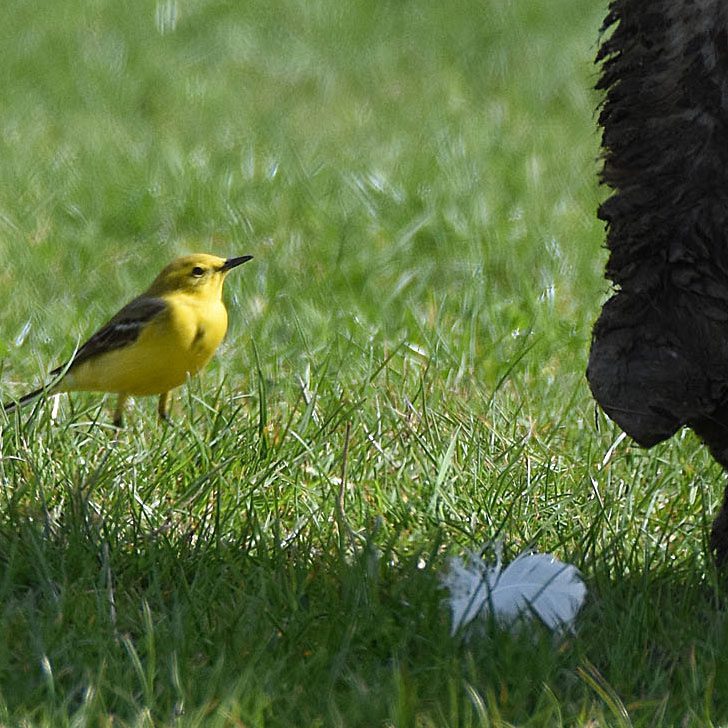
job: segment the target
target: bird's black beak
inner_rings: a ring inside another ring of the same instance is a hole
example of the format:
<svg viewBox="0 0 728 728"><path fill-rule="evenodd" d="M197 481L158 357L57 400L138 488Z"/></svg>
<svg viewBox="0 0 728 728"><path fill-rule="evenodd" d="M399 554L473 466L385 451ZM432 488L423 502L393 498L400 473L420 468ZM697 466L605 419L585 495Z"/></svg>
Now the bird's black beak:
<svg viewBox="0 0 728 728"><path fill-rule="evenodd" d="M226 259L223 265L220 270L223 271L228 271L252 259L253 258L252 254L243 256L231 258Z"/></svg>

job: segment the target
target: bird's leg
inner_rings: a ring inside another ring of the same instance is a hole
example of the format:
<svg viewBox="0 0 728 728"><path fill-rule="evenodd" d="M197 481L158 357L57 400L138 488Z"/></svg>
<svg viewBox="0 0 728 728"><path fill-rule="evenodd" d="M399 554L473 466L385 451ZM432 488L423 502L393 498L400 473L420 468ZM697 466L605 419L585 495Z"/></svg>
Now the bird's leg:
<svg viewBox="0 0 728 728"><path fill-rule="evenodd" d="M124 406L128 398L128 395L120 393L118 397L113 419L113 425L118 428L123 428L123 414Z"/></svg>
<svg viewBox="0 0 728 728"><path fill-rule="evenodd" d="M163 392L159 397L158 408L158 412L159 418L163 421L169 421L168 406L169 392Z"/></svg>

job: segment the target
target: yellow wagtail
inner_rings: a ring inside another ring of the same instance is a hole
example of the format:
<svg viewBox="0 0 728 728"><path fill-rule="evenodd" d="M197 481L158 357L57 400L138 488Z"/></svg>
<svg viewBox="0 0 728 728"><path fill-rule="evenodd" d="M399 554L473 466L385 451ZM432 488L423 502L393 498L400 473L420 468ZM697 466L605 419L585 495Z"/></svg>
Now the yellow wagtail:
<svg viewBox="0 0 728 728"><path fill-rule="evenodd" d="M166 420L169 391L185 382L188 376L195 374L209 361L225 335L228 321L226 308L222 300L223 282L229 270L251 259L250 255L225 259L207 254L197 254L178 258L165 267L146 291L126 305L98 331L78 349L70 363L53 370L49 375L61 378L49 387L40 388L2 406L8 412L46 392L95 391L119 394L113 422L118 427L122 426L124 403L129 396L159 395L158 414Z"/></svg>

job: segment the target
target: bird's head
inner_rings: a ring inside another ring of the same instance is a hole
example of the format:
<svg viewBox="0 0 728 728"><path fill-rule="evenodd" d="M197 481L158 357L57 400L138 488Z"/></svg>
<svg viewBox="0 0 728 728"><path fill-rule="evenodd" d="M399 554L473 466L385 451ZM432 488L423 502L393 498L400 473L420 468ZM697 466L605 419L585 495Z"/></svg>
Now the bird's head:
<svg viewBox="0 0 728 728"><path fill-rule="evenodd" d="M210 254L194 254L178 258L165 267L160 273L147 291L148 295L156 296L176 292L184 293L205 298L220 298L225 277L230 270L253 258L249 255L224 259Z"/></svg>

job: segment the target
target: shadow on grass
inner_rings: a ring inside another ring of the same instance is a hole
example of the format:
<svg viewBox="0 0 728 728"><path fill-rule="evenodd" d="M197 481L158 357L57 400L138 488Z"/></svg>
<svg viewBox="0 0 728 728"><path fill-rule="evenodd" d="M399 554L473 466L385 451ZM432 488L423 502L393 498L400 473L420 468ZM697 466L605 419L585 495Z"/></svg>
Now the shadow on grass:
<svg viewBox="0 0 728 728"><path fill-rule="evenodd" d="M631 573L617 573L607 566L596 564L589 575L591 597L581 619L580 636L581 676L607 706L613 720L626 724L626 715L636 725L705 725L711 722L724 723L728 718L728 695L722 687L728 678L728 623L726 619L728 604L728 574L718 574L708 556L694 553L682 561L644 568Z"/></svg>
<svg viewBox="0 0 728 728"><path fill-rule="evenodd" d="M108 540L102 521L70 504L52 526L30 513L0 528L1 602L0 680L5 721L28 717L38 724L63 724L72 716L89 720L112 715L123 723L135 723L144 715L159 723L227 725L234 719L248 725L409 725L562 724L591 720L627 725L697 725L728 720L728 697L721 688L728 678L727 591L699 558L672 567L617 574L605 564L585 568L590 594L576 634L558 641L537 625L512 634L491 626L468 638L450 635L449 615L438 575L447 567L436 532L429 550L401 548L407 535L375 532L353 552L342 548L334 528L324 542L300 529L294 534L277 534L275 524L259 524L251 510L248 531L238 540L212 542L171 530L146 533L129 542Z"/></svg>

